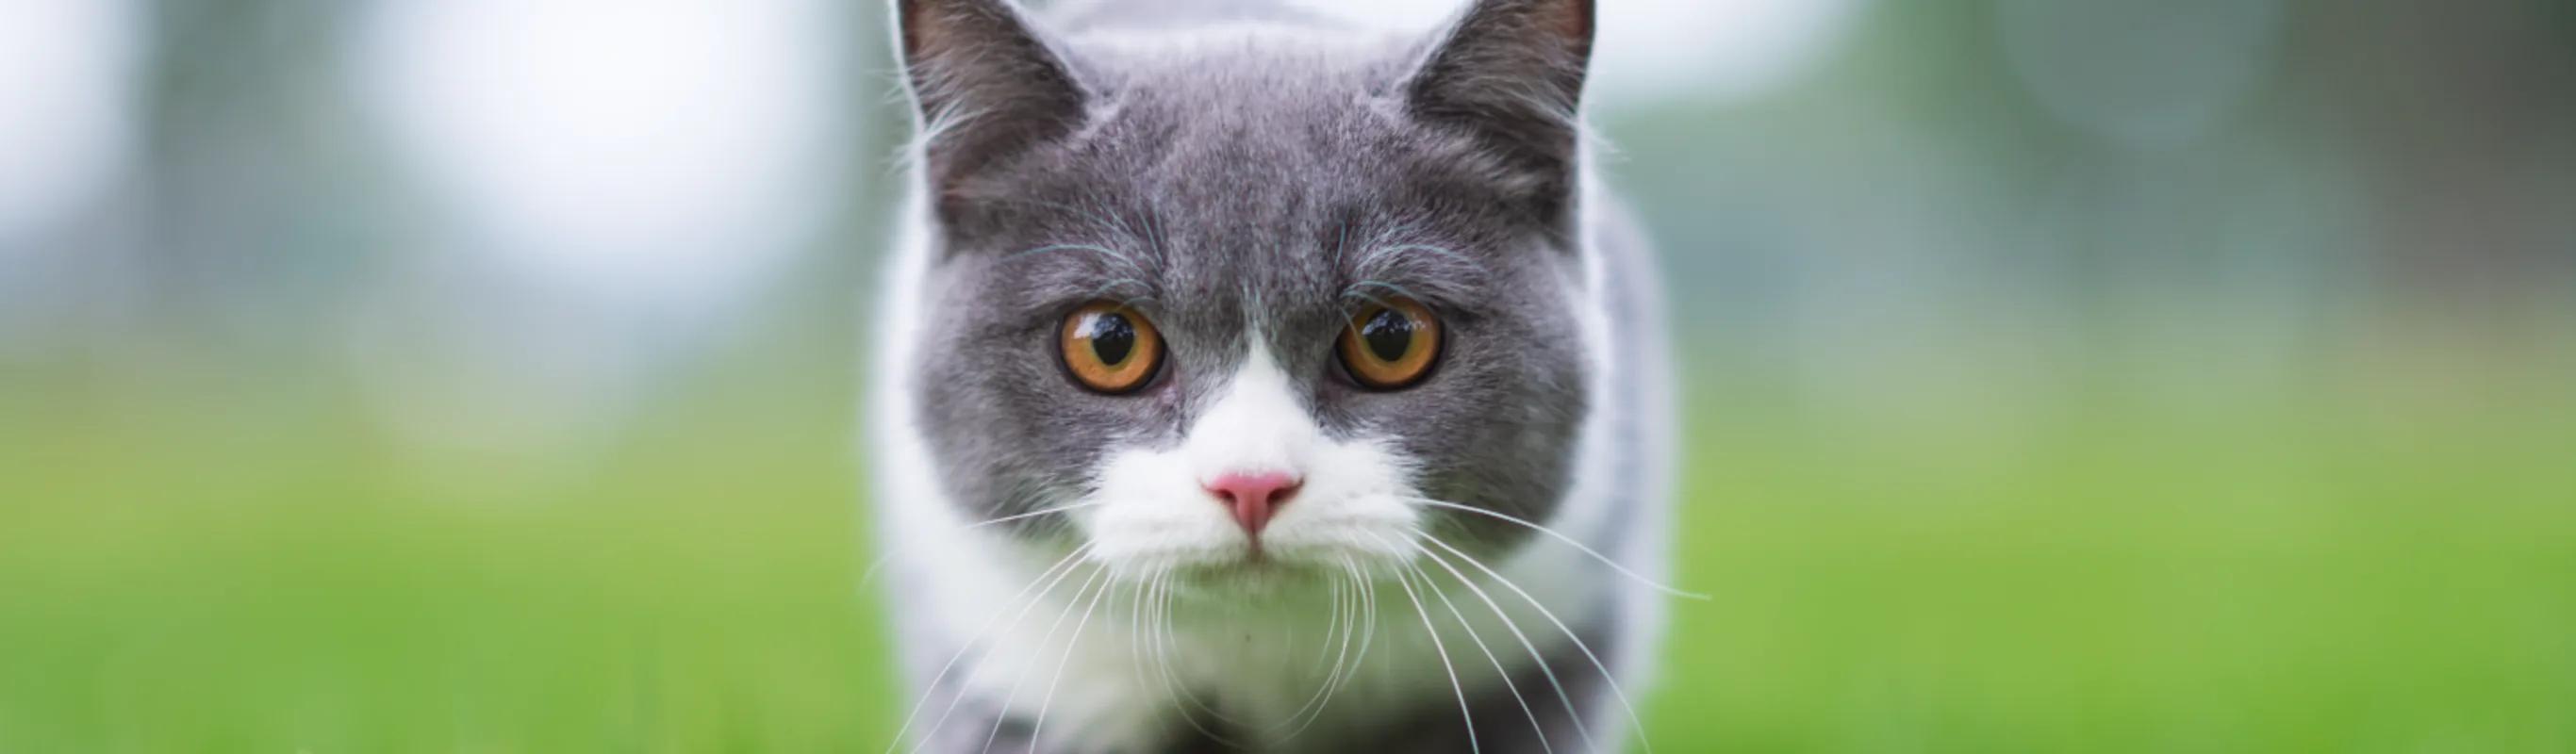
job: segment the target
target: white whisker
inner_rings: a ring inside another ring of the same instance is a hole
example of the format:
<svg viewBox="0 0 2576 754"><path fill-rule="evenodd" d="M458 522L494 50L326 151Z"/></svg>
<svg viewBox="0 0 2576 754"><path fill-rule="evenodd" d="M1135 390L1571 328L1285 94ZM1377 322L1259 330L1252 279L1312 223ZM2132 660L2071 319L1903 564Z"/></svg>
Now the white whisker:
<svg viewBox="0 0 2576 754"><path fill-rule="evenodd" d="M1210 739L1238 749L1243 747L1216 733L1198 720L1191 707L1206 711L1227 722L1231 722L1201 701L1170 664L1171 657L1177 651L1166 651L1167 647L1176 650L1178 645L1170 622L1173 591L1171 584L1172 575L1167 572L1159 578L1157 591L1154 645L1160 671L1172 698L1180 703L1175 706L1187 724Z"/></svg>
<svg viewBox="0 0 2576 754"><path fill-rule="evenodd" d="M1500 605L1482 587L1427 548L1420 548L1421 554L1456 577L1486 604L1513 634L1551 685L1580 736L1591 750L1597 753L1597 746L1583 722L1583 717L1551 666L1535 644Z"/></svg>
<svg viewBox="0 0 2576 754"><path fill-rule="evenodd" d="M1341 620L1343 591L1344 587L1339 581L1329 582L1330 592L1330 604L1324 625L1325 631L1322 641L1318 644L1315 661L1309 668L1309 676L1322 672L1325 662L1331 655L1335 628Z"/></svg>
<svg viewBox="0 0 2576 754"><path fill-rule="evenodd" d="M1522 526L1564 542L1621 574L1643 585L1674 596L1705 601L1713 599L1709 595L1680 590L1660 583L1632 571L1577 540L1547 527L1512 516L1471 506L1421 497L1406 497L1408 501L1429 506L1482 515Z"/></svg>
<svg viewBox="0 0 2576 754"><path fill-rule="evenodd" d="M1101 583L1106 574L1106 570L1095 570L1059 610L1059 616L1049 627L1033 650L1042 652L1045 645L1052 642L1057 631L1070 615L1072 605L1082 600L1084 594L1091 591L1093 586ZM1020 669L1007 693L1004 697L982 750L988 754L1008 716L1010 706L1037 663L1030 663Z"/></svg>
<svg viewBox="0 0 2576 754"><path fill-rule="evenodd" d="M1079 558L1091 551L1091 546L1087 544L1077 548L1033 578L1021 591L994 613L990 619L963 643L957 651L928 682L927 687L934 690L984 635L991 631L1011 606L1029 598L1040 582L1044 582L1060 568L1069 574ZM930 694L924 693L908 715L884 754L891 754L902 746L905 734L929 701ZM1023 607L1020 615L1025 615L1028 608ZM952 699L950 710L954 709L956 701ZM948 716L943 712L942 721ZM1018 619L1013 618L1014 626Z"/></svg>
<svg viewBox="0 0 2576 754"><path fill-rule="evenodd" d="M1349 653L1356 628L1356 615L1358 611L1358 592L1365 586L1355 580L1347 587L1335 581L1333 615L1328 621L1340 634L1339 647L1335 654L1331 673L1324 678L1314 698L1285 720L1279 727L1295 724L1295 728L1281 741L1293 740L1322 718L1329 706L1330 699L1342 684L1349 669ZM1331 644L1331 635L1327 634L1327 644ZM1319 651L1319 662L1324 655Z"/></svg>
<svg viewBox="0 0 2576 754"><path fill-rule="evenodd" d="M1410 566L1411 570L1419 577L1425 589L1435 595L1459 622L1477 648L1487 657L1507 689L1513 696L1532 726L1544 751L1552 754L1552 746L1547 740L1547 731L1537 718L1518 688L1509 671L1478 635L1462 612L1446 594L1430 581L1429 575L1417 566ZM1428 556L1429 551L1416 545L1416 550Z"/></svg>
<svg viewBox="0 0 2576 754"><path fill-rule="evenodd" d="M1423 626L1439 654L1458 701L1470 745L1471 754L1480 754L1481 749L1477 739L1471 711L1463 690L1463 686L1427 610L1403 572L1394 573L1395 580L1411 600L1423 622Z"/></svg>
<svg viewBox="0 0 2576 754"><path fill-rule="evenodd" d="M1024 603L1019 611L1004 628L1006 632L1015 627L1031 612L1033 608L1075 571L1079 569L1080 563L1079 558L1092 550L1088 544L1077 549L1058 564L1063 568L1046 585ZM944 724L953 714L966 695L962 690L953 696L948 706L930 728L926 729L922 737L924 745ZM975 668L969 672L962 680L971 679L982 672L982 668L991 657L987 655L979 658ZM950 663L953 667L958 658L962 658L964 653L974 647L971 640ZM903 732L899 730L894 746L898 748L901 744ZM1040 579L1047 578L1045 572L1041 572ZM919 752L920 746L916 746L914 750ZM894 751L894 747L890 747L888 752ZM934 686L937 681L936 676L933 681ZM917 703L915 714L919 712ZM944 669L940 675L946 675ZM1058 569L1050 568L1051 572ZM906 724L908 730L909 719Z"/></svg>
<svg viewBox="0 0 2576 754"><path fill-rule="evenodd" d="M1100 589L1095 592L1081 619L1077 623L1073 633L1068 639L1065 651L1049 683L1048 690L1042 701L1036 720L1031 729L1030 742L1033 749L1037 747L1056 690L1062 682L1065 671L1079 646L1079 642L1094 612L1115 581L1102 582Z"/></svg>
<svg viewBox="0 0 2576 754"><path fill-rule="evenodd" d="M1090 501L1059 506L981 521L959 527L963 529L970 529L1033 518L1051 514L1106 505L1106 501Z"/></svg>
<svg viewBox="0 0 2576 754"><path fill-rule="evenodd" d="M1508 578L1456 548L1435 538L1425 539L1459 557L1490 576L1496 583L1505 587L1521 597L1560 630L1603 676L1605 682L1626 712L1639 737L1640 746L1651 754L1651 744L1647 741L1644 726L1635 708L1618 684L1616 676L1580 636L1537 599Z"/></svg>
<svg viewBox="0 0 2576 754"><path fill-rule="evenodd" d="M1106 505L1106 501L1092 501L1048 508L1035 511L976 522L955 527L958 531L968 531L983 527L1074 510ZM906 550L901 547L896 547L876 557L864 572L859 584L863 590L873 584L873 576L889 561Z"/></svg>
<svg viewBox="0 0 2576 754"><path fill-rule="evenodd" d="M1142 638L1146 631L1144 607L1148 599L1148 595L1154 582L1150 579L1136 582L1132 591L1131 613L1129 625L1130 659L1140 688L1151 688L1155 685L1146 676L1146 655L1143 647Z"/></svg>
<svg viewBox="0 0 2576 754"><path fill-rule="evenodd" d="M1373 639L1381 620L1377 589L1363 589L1363 624L1364 630L1361 637L1361 646L1354 661L1355 665L1364 661L1373 645ZM1360 579L1364 585L1368 582L1365 571L1357 566L1356 562L1345 556L1344 563L1352 568L1355 578Z"/></svg>

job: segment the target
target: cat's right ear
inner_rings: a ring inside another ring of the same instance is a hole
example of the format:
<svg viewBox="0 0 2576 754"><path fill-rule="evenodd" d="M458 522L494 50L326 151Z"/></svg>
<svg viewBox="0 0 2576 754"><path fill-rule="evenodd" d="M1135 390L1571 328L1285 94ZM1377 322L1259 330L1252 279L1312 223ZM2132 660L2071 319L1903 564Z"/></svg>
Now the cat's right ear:
<svg viewBox="0 0 2576 754"><path fill-rule="evenodd" d="M1542 196L1554 202L1570 195L1576 179L1581 131L1579 111L1594 41L1596 0L1472 0L1423 58L1406 87L1410 109L1416 117L1480 137L1492 151L1522 169L1519 177L1533 180Z"/></svg>
<svg viewBox="0 0 2576 754"><path fill-rule="evenodd" d="M943 213L956 200L960 184L980 170L1075 129L1082 121L1088 95L1066 60L1008 0L894 0L898 47L906 69L908 90L917 109L925 172Z"/></svg>

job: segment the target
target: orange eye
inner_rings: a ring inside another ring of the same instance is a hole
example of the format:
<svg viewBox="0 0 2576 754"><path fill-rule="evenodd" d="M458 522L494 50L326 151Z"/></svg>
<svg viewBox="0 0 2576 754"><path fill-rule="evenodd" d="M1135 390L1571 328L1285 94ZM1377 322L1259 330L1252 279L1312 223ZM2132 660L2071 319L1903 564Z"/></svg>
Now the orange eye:
<svg viewBox="0 0 2576 754"><path fill-rule="evenodd" d="M1379 390L1393 390L1411 386L1426 376L1437 359L1441 344L1440 326L1430 310L1419 303L1404 298L1381 305L1373 305L1360 311L1340 339L1339 352L1346 368L1362 385Z"/></svg>
<svg viewBox="0 0 2576 754"><path fill-rule="evenodd" d="M1122 305L1106 302L1094 302L1074 311L1065 321L1060 339L1064 363L1077 380L1090 389L1109 394L1124 394L1142 388L1155 376L1163 356L1160 335L1141 313Z"/></svg>

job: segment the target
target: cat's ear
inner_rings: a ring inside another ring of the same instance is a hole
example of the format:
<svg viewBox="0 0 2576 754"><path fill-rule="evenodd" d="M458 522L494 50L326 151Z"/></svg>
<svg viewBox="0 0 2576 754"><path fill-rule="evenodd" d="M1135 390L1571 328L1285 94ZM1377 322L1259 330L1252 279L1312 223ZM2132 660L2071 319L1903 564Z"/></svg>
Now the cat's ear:
<svg viewBox="0 0 2576 754"><path fill-rule="evenodd" d="M1595 0L1475 0L1426 54L1407 84L1408 105L1415 117L1472 131L1524 166L1567 176L1575 165L1580 128L1578 114L1593 44L1595 25Z"/></svg>
<svg viewBox="0 0 2576 754"><path fill-rule="evenodd" d="M932 188L945 204L960 181L978 170L1077 128L1084 116L1087 93L1066 59L1008 0L895 0L897 43L907 74L908 89L920 115L926 171Z"/></svg>

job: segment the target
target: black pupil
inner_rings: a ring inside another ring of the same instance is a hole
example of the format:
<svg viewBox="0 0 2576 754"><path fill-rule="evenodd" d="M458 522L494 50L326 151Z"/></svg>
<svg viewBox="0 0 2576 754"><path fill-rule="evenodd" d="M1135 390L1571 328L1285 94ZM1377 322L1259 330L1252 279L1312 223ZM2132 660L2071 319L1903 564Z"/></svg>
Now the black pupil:
<svg viewBox="0 0 2576 754"><path fill-rule="evenodd" d="M1093 351L1102 364L1114 366L1124 363L1132 354L1135 349L1137 334L1132 324L1126 317L1116 314L1103 314L1094 317L1089 330L1089 337Z"/></svg>
<svg viewBox="0 0 2576 754"><path fill-rule="evenodd" d="M1369 320L1362 328L1362 338L1371 354L1383 361L1392 362L1401 360L1409 351L1415 336L1415 324L1411 319L1393 310L1383 310Z"/></svg>

